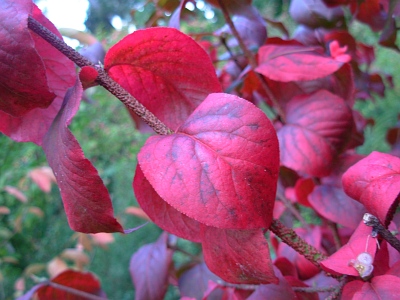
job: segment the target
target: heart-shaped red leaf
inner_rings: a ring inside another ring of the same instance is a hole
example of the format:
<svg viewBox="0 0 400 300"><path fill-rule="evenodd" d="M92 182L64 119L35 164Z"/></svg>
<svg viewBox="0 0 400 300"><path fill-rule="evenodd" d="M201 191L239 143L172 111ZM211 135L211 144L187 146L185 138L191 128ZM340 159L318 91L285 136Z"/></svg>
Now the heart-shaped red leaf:
<svg viewBox="0 0 400 300"><path fill-rule="evenodd" d="M34 44L34 48L37 54L39 54L46 72L48 88L57 96L46 109L38 108L34 108L22 116L16 117L10 115L0 110L0 131L16 141L21 142L25 142L30 141L35 143L41 145L44 136L50 127L57 113L61 106L66 90L74 84L76 79L76 73L74 64L50 44L34 33L30 32ZM61 36L54 26L41 12L34 4L31 13L34 18L43 25L61 38ZM20 77L25 80L28 88L32 80L27 77ZM33 73L34 78L33 82L39 79L35 77L35 73ZM28 65L32 66L30 59ZM23 45L26 44L24 39Z"/></svg>
<svg viewBox="0 0 400 300"><path fill-rule="evenodd" d="M395 201L398 197L400 192L400 158L387 154L374 151L369 155L355 164L347 170L342 179L345 192L351 197L362 203L370 213L374 214L383 224L387 224L391 220L393 212L394 206L397 206Z"/></svg>
<svg viewBox="0 0 400 300"><path fill-rule="evenodd" d="M344 63L336 60L331 57L321 54L320 49L315 47L308 47L296 45L282 45L268 44L259 48L259 66L254 70L257 72L262 74L268 78L277 81L285 82L296 81L313 80L327 76L337 71Z"/></svg>
<svg viewBox="0 0 400 300"><path fill-rule="evenodd" d="M363 253L368 253L371 257L373 262L377 246L375 239L371 237L372 227L367 226L361 221L359 225L355 231L346 245L345 245L327 259L320 263L322 268L327 272L335 274L344 274L354 276L361 276L353 265L356 261L358 256Z"/></svg>
<svg viewBox="0 0 400 300"><path fill-rule="evenodd" d="M201 226L201 232L204 260L211 271L224 280L231 283L244 284L278 283L278 278L275 276L270 256L268 243L261 230L231 230L212 228L214 227Z"/></svg>
<svg viewBox="0 0 400 300"><path fill-rule="evenodd" d="M328 175L336 158L340 153L344 147L350 134L354 124L351 110L342 98L336 96L325 90L320 90L313 94L295 97L287 105L287 123L279 130L278 135L280 143L281 153L281 164L302 173L320 177Z"/></svg>
<svg viewBox="0 0 400 300"><path fill-rule="evenodd" d="M73 230L85 233L112 232L123 232L122 227L113 216L113 212L111 200L107 190L96 170L89 160L85 158L80 145L67 127L73 117L78 109L82 93L82 87L77 79L75 86L67 91L63 105L43 141L43 148L50 166L52 168L58 184L64 205L69 224Z"/></svg>
<svg viewBox="0 0 400 300"><path fill-rule="evenodd" d="M75 290L85 292L94 295L99 296L104 294L101 289L100 283L98 279L91 273L85 273L72 270L66 270L50 281L71 288ZM70 300L81 300L88 299L85 297L77 296L76 294L70 293L64 290L51 286L42 286L37 292L39 300L63 299Z"/></svg>
<svg viewBox="0 0 400 300"><path fill-rule="evenodd" d="M214 67L207 53L190 37L173 28L165 28L157 27L137 31L127 36L109 50L105 58L105 68L110 76L127 90L170 128L176 129L193 111L209 93L220 92L221 88L215 73Z"/></svg>
<svg viewBox="0 0 400 300"><path fill-rule="evenodd" d="M186 216L178 211L166 202L157 194L149 182L145 177L139 165L138 164L133 183L133 188L135 192L136 198L140 206L143 210L150 218L151 220L161 228L169 232L182 238L190 240L194 242L201 242L200 237L200 223Z"/></svg>
<svg viewBox="0 0 400 300"><path fill-rule="evenodd" d="M149 138L138 155L138 160L143 173L160 197L180 212L195 220L210 226L229 229L250 229L268 227L271 222L275 197L279 160L278 143L275 131L271 123L262 111L249 102L236 96L225 94L211 94L204 101L189 117L176 133L166 136L154 136Z"/></svg>
<svg viewBox="0 0 400 300"><path fill-rule="evenodd" d="M168 233L163 233L156 242L143 246L131 257L129 269L131 274L132 280L135 287L135 299L140 300L154 300L163 299L168 287L168 274L169 268L172 262L172 250L167 248Z"/></svg>

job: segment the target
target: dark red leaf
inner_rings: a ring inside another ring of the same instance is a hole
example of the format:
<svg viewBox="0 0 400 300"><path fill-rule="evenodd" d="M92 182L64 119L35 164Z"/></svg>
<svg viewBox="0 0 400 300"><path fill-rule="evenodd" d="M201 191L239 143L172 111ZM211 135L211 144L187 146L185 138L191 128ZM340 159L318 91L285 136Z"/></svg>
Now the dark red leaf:
<svg viewBox="0 0 400 300"><path fill-rule="evenodd" d="M311 293L307 292L295 291L295 293L297 297L296 299L301 300L318 300L319 298L318 293L315 292ZM294 277L288 276L285 277L285 278L289 284L293 287L302 287L300 288L310 287L302 281Z"/></svg>
<svg viewBox="0 0 400 300"><path fill-rule="evenodd" d="M382 30L385 24L387 18L387 14L383 11L382 6L379 0L370 0L366 1L351 1L351 6L350 4L351 11L358 20L369 25L373 31L378 31Z"/></svg>
<svg viewBox="0 0 400 300"><path fill-rule="evenodd" d="M201 232L204 260L211 271L224 280L231 283L244 284L278 283L278 278L275 276L270 256L268 243L261 229L251 230L233 230L219 229L201 225Z"/></svg>
<svg viewBox="0 0 400 300"><path fill-rule="evenodd" d="M109 50L105 58L105 68L111 77L119 83L169 127L176 130L209 93L220 92L221 88L215 73L215 70L207 53L191 38L175 29L158 27L139 30L127 36Z"/></svg>
<svg viewBox="0 0 400 300"><path fill-rule="evenodd" d="M356 281L356 283L351 282L347 284L344 288L343 293L343 300L377 300L381 299L390 300L394 300L398 299L400 292L400 278L395 276L389 275L385 275L372 278L371 282L367 282L363 283Z"/></svg>
<svg viewBox="0 0 400 300"><path fill-rule="evenodd" d="M255 291L247 300L262 300L266 299L283 300L297 299L297 298L292 288L285 278L282 275L278 268L274 268L275 273L279 279L279 283L277 284L259 285Z"/></svg>
<svg viewBox="0 0 400 300"><path fill-rule="evenodd" d="M28 31L32 37L28 38L34 42L33 49L35 53L40 55L42 67L40 68L45 68L45 72L48 88L56 97L49 107L44 109L40 108L34 108L22 116L18 117L14 117L0 110L0 131L16 141L21 142L31 141L41 146L44 136L50 127L61 106L66 90L70 87L74 85L76 78L76 73L74 64L51 45L31 31ZM51 22L47 20L37 7L33 5L31 14L39 22L55 34L61 38L60 34ZM23 83L29 88L31 82L37 83L40 77L36 77L35 72L39 67L33 65L34 60L27 60L30 67L35 69L24 76L19 77L27 81ZM28 40L25 40L17 45L21 51L25 51L24 48ZM31 76L30 73L35 79L29 79L28 75ZM21 67L20 63L17 67Z"/></svg>
<svg viewBox="0 0 400 300"><path fill-rule="evenodd" d="M156 300L163 299L168 287L168 274L169 268L172 262L172 250L167 248L168 233L163 233L156 242L141 247L131 258L129 268L134 286L135 286L135 299L140 300Z"/></svg>
<svg viewBox="0 0 400 300"><path fill-rule="evenodd" d="M355 231L346 245L345 245L327 259L320 263L322 268L327 272L335 274L344 274L354 276L360 276L354 265L357 261L358 256L363 253L368 253L371 257L373 263L377 246L375 238L371 237L372 228L365 225L362 220L359 225Z"/></svg>
<svg viewBox="0 0 400 300"><path fill-rule="evenodd" d="M310 194L311 194L315 187L315 184L312 178L301 178L296 182L295 189L295 193L297 201L301 204L308 207L311 207L311 204L309 202L308 198Z"/></svg>
<svg viewBox="0 0 400 300"><path fill-rule="evenodd" d="M194 242L201 242L200 235L200 223L192 219L181 213L166 202L158 195L145 177L139 165L138 164L133 183L133 188L135 192L136 198L143 211L148 215L153 222L163 229L182 238L190 240Z"/></svg>
<svg viewBox="0 0 400 300"><path fill-rule="evenodd" d="M351 110L347 105L343 99L336 96L325 90L321 90L311 95L294 97L287 105L287 122L278 132L281 151L281 164L302 173L312 176L325 176L329 174L336 158L345 145L353 126L353 119Z"/></svg>
<svg viewBox="0 0 400 300"><path fill-rule="evenodd" d="M0 73L3 74L0 83L0 110L15 117L19 117L36 108L45 108L49 106L54 99L55 95L48 86L46 68L36 48L35 43L31 35L31 31L27 27L27 21L28 17L32 12L34 6L31 1L18 0L16 1L5 0L0 2L0 20L1 28L0 35L2 42L2 50L0 54Z"/></svg>
<svg viewBox="0 0 400 300"><path fill-rule="evenodd" d="M342 179L345 192L351 197L362 203L370 213L374 214L382 223L387 225L390 221L397 202L395 201L398 197L400 192L400 158L387 154L374 151L369 155L348 169Z"/></svg>
<svg viewBox="0 0 400 300"><path fill-rule="evenodd" d="M345 64L321 53L321 49L316 47L309 47L293 45L268 45L268 44L259 48L259 66L254 70L273 80L283 82L313 80L327 76L335 72Z"/></svg>
<svg viewBox="0 0 400 300"><path fill-rule="evenodd" d="M139 164L145 176L161 198L180 212L195 220L210 226L229 229L248 229L268 227L272 218L278 172L278 143L274 128L263 112L247 101L233 95L223 94L210 94L174 134L166 136L154 136L149 138L138 155Z"/></svg>
<svg viewBox="0 0 400 300"><path fill-rule="evenodd" d="M113 216L113 212L111 200L107 190L99 176L97 171L88 159L86 159L78 142L67 127L78 109L82 93L82 88L78 80L74 87L69 89L65 97L63 105L43 141L43 148L50 166L52 168L58 184L64 205L69 224L73 230L86 233L109 232L123 232L122 227Z"/></svg>
<svg viewBox="0 0 400 300"><path fill-rule="evenodd" d="M343 18L343 9L340 7L327 7L323 0L292 0L290 3L289 12L291 17L297 22L312 28L323 27L333 27L339 21Z"/></svg>
<svg viewBox="0 0 400 300"><path fill-rule="evenodd" d="M104 292L102 292L99 280L91 273L85 273L72 270L66 270L50 281L55 283L94 295L100 296ZM45 286L38 289L37 293L39 300L51 300L55 299L76 300L86 300L88 297L82 297L75 294L70 293L52 286Z"/></svg>

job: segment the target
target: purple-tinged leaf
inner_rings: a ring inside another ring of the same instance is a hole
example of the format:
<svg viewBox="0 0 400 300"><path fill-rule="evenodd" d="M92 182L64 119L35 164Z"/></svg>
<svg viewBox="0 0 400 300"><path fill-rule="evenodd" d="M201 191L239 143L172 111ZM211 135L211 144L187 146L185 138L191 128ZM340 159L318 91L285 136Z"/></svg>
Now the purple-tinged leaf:
<svg viewBox="0 0 400 300"><path fill-rule="evenodd" d="M131 257L129 269L135 289L135 300L156 300L163 299L168 287L168 273L172 260L173 251L167 248L168 233L163 233L155 243L148 244L143 246Z"/></svg>

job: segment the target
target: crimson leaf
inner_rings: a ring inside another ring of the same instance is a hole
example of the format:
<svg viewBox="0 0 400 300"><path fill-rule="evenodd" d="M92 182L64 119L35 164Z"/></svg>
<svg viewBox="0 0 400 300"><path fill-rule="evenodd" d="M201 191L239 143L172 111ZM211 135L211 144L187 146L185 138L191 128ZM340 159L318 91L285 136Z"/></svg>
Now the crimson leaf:
<svg viewBox="0 0 400 300"><path fill-rule="evenodd" d="M35 60L31 60L30 56L18 58L25 59L30 63L18 63L13 72L17 72L23 66L29 66L32 70L25 70L20 72L30 72L20 77L21 84L25 84L28 89L32 82L39 83L38 87L40 88L40 76L36 77L36 70L44 67L48 88L56 97L52 103L46 108L37 107L31 109L22 116L13 116L0 110L0 131L16 141L21 142L31 141L39 145L42 145L42 140L61 106L66 90L75 83L76 77L75 67L73 63L52 46L34 33L30 31L30 38L25 40L26 20L25 21L25 27L18 31L14 29L13 35L22 34L21 40L24 40L17 45L22 52L18 55L23 55L28 39L32 40L35 53L40 56L42 62L40 67L34 65ZM41 12L34 4L30 12L33 17L43 25L61 38L61 36L54 26ZM24 100L30 99L29 103L23 102L24 107L28 107L33 103L29 97ZM4 79L14 79L8 75ZM1 88L0 89L0 94L5 95ZM46 100L45 96L42 100L44 104ZM4 99L2 95L0 104ZM6 64L11 64L9 60ZM21 8L21 2L18 7ZM4 11L0 9L1 13ZM34 79L30 78L31 75ZM18 15L18 18L22 16ZM6 19L1 20L6 21Z"/></svg>
<svg viewBox="0 0 400 300"><path fill-rule="evenodd" d="M337 71L344 63L336 60L331 57L322 54L319 48L315 47L308 47L297 45L293 45L289 44L285 45L280 45L268 44L259 48L259 65L255 70L270 79L283 82L313 80L327 76Z"/></svg>
<svg viewBox="0 0 400 300"><path fill-rule="evenodd" d="M163 299L168 286L168 271L172 261L172 250L167 248L168 233L163 233L156 242L143 246L131 257L129 269L132 277L133 283L135 286L135 299L140 300L154 300Z"/></svg>
<svg viewBox="0 0 400 300"><path fill-rule="evenodd" d="M373 151L370 155L355 164L347 170L342 179L345 192L351 197L364 204L368 211L375 215L384 225L390 221L397 202L395 201L398 197L400 192L400 158L387 154Z"/></svg>
<svg viewBox="0 0 400 300"><path fill-rule="evenodd" d="M113 216L113 212L111 200L107 190L99 176L97 171L88 159L86 159L79 144L66 125L68 125L78 109L82 93L82 88L79 81L76 81L75 86L68 90L64 100L63 105L43 141L43 148L50 166L52 168L58 184L64 205L69 224L73 230L86 233L109 232L123 232L122 227Z"/></svg>
<svg viewBox="0 0 400 300"><path fill-rule="evenodd" d="M236 96L225 94L211 94L203 102L189 117L176 133L166 136L154 136L149 138L138 155L139 164L145 176L161 198L180 212L208 226L230 229L246 229L268 227L271 221L276 189L279 163L278 141L273 126L262 111L249 102Z"/></svg>
<svg viewBox="0 0 400 300"><path fill-rule="evenodd" d="M281 153L281 164L302 173L312 176L324 176L328 175L336 158L345 145L353 127L353 118L351 110L342 98L336 96L325 90L320 90L311 95L299 96L292 99L287 105L287 123L279 130L278 135L280 143Z"/></svg>
<svg viewBox="0 0 400 300"><path fill-rule="evenodd" d="M166 202L158 195L145 177L139 165L138 164L133 183L133 188L135 192L136 198L140 206L153 222L163 229L182 238L190 240L194 242L200 242L200 223L186 216L178 211Z"/></svg>
<svg viewBox="0 0 400 300"><path fill-rule="evenodd" d="M127 36L109 50L105 58L105 69L112 78L120 84L169 127L176 130L209 93L220 92L221 88L211 61L207 53L190 37L173 28L163 28L159 27L139 30Z"/></svg>
<svg viewBox="0 0 400 300"><path fill-rule="evenodd" d="M343 300L365 300L388 299L397 299L400 292L400 278L392 275L383 275L381 276L376 276L369 282L353 281L346 284L343 290Z"/></svg>
<svg viewBox="0 0 400 300"><path fill-rule="evenodd" d="M275 276L269 251L269 247L264 235L260 229L250 230L233 230L219 229L205 226L201 226L202 243L205 262L211 271L226 281L239 284L242 283L249 284L272 283L278 283L278 278Z"/></svg>
<svg viewBox="0 0 400 300"><path fill-rule="evenodd" d="M101 289L100 282L93 274L89 273L85 273L72 270L66 270L50 281L55 283L81 291L95 295L102 295L103 293ZM68 300L83 300L88 299L85 297L78 296L75 294L73 294L66 291L53 286L42 286L37 292L39 300L63 299Z"/></svg>

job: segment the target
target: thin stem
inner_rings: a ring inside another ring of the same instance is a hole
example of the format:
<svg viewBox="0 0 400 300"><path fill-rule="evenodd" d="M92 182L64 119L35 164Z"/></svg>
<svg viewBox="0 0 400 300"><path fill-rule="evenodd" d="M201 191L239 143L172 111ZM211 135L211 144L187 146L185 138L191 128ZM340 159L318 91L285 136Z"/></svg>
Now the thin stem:
<svg viewBox="0 0 400 300"><path fill-rule="evenodd" d="M400 252L400 241L387 229L381 224L378 218L371 214L367 213L363 215L363 221L365 225L373 227L373 231L381 235L382 239L383 238L393 247L399 252Z"/></svg>
<svg viewBox="0 0 400 300"><path fill-rule="evenodd" d="M306 242L296 234L296 232L290 228L287 227L282 223L278 220L274 219L271 224L269 229L284 242L296 251L302 255L308 260L316 266L320 268L319 262L328 258L326 256L314 247Z"/></svg>
<svg viewBox="0 0 400 300"><path fill-rule="evenodd" d="M341 294L344 286L349 280L349 277L346 275L345 275L341 277L339 284L331 294L324 300L333 300L340 299Z"/></svg>
<svg viewBox="0 0 400 300"><path fill-rule="evenodd" d="M293 291L297 292L308 293L318 293L327 292L331 292L335 291L337 287L335 286L331 286L329 287L292 287Z"/></svg>
<svg viewBox="0 0 400 300"><path fill-rule="evenodd" d="M332 233L333 238L336 250L340 249L342 245L341 242L338 230L337 224L328 220L327 219L327 224Z"/></svg>
<svg viewBox="0 0 400 300"><path fill-rule="evenodd" d="M157 134L166 135L172 133L172 130L170 129L153 114L149 111L134 97L111 78L108 75L102 68L95 65L79 53L69 46L61 39L30 16L28 17L28 27L75 63L80 67L90 66L96 69L99 75L96 80L99 84L109 91L115 96L130 110L134 112L148 124Z"/></svg>
<svg viewBox="0 0 400 300"><path fill-rule="evenodd" d="M225 20L229 27L232 33L237 40L241 49L242 49L244 54L248 60L251 67L254 72L258 65L252 53L245 44L243 40L237 30L235 26L223 1L224 0L218 0L218 3L224 16ZM256 75L260 82L262 87L266 93L273 104L282 122L285 122L285 114L278 101L269 87L264 77L260 73L255 72Z"/></svg>
<svg viewBox="0 0 400 300"><path fill-rule="evenodd" d="M288 208L291 213L296 217L301 224L302 228L309 229L310 227L309 225L304 219L299 212L290 201L290 200L285 197L283 192L278 188L277 196L280 201L284 204L286 208Z"/></svg>
<svg viewBox="0 0 400 300"><path fill-rule="evenodd" d="M66 292L70 294L92 300L106 300L106 298L101 297L82 291L66 286L54 282L48 281L47 282L43 282L47 285L52 287Z"/></svg>

